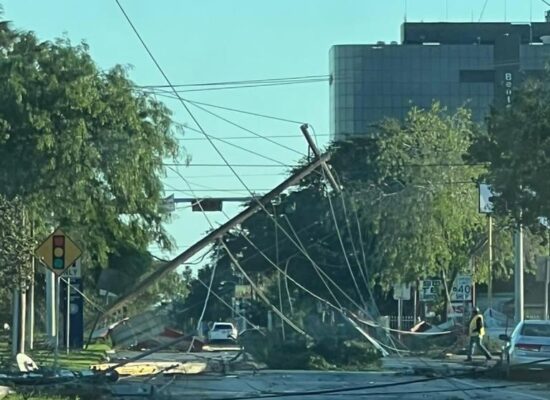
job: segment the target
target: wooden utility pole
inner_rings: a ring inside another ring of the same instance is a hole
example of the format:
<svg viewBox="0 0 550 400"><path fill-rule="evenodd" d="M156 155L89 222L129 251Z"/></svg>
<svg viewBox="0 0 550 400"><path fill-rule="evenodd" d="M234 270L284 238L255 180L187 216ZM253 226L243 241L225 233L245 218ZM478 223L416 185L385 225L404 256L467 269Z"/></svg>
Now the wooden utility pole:
<svg viewBox="0 0 550 400"><path fill-rule="evenodd" d="M121 297L110 306L102 315L103 318L112 314L123 306L127 304L137 297L158 280L174 270L187 260L207 246L224 235L231 229L237 225L242 223L254 214L261 208L267 205L289 187L297 183L318 167L322 165L331 158L329 154L323 154L309 164L303 167L272 190L260 198L240 213L207 235L170 261L156 269L156 270L144 279L136 284L127 294Z"/></svg>
<svg viewBox="0 0 550 400"><path fill-rule="evenodd" d="M492 226L493 224L492 219L492 215L488 213L488 245L489 251L488 286L488 302L491 309L493 308L493 241Z"/></svg>
<svg viewBox="0 0 550 400"><path fill-rule="evenodd" d="M309 146L315 157L315 160L320 160L321 154L314 141L309 133L307 124L302 124L300 128ZM325 176L335 191L338 192L341 190L332 173L325 161L321 161L321 165L325 173Z"/></svg>

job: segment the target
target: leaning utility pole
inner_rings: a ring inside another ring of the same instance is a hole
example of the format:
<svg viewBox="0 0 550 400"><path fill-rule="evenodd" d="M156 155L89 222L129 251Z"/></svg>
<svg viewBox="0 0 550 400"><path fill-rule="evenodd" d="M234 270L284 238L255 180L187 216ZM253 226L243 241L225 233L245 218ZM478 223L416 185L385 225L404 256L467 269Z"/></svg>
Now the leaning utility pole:
<svg viewBox="0 0 550 400"><path fill-rule="evenodd" d="M311 136L309 133L307 124L302 124L300 128L309 146L315 157L315 160L320 160L321 154ZM328 166L325 161L321 161L321 165L324 171L326 179L327 179L333 188L336 192L340 192L341 189Z"/></svg>
<svg viewBox="0 0 550 400"><path fill-rule="evenodd" d="M159 279L173 271L187 260L207 246L224 235L231 229L237 225L242 223L254 214L261 208L267 205L289 187L297 183L318 167L322 165L331 158L329 154L323 154L307 165L303 167L272 190L260 198L240 213L216 229L212 231L204 237L172 260L161 266L143 280L139 282L125 295L121 297L106 310L102 316L103 318L112 314L123 306L127 304L138 296Z"/></svg>

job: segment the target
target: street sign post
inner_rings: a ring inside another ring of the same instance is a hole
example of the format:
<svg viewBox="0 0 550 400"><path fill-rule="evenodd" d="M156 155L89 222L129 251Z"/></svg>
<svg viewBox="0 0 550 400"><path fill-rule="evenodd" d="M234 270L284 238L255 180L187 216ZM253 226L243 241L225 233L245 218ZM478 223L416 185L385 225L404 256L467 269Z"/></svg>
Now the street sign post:
<svg viewBox="0 0 550 400"><path fill-rule="evenodd" d="M394 300L410 300L411 298L411 285L409 284L394 284L393 287L393 296Z"/></svg>
<svg viewBox="0 0 550 400"><path fill-rule="evenodd" d="M393 298L398 301L398 311L397 330L400 331L402 327L402 318L403 300L411 300L411 284L393 284ZM398 337L400 338L400 333L398 333Z"/></svg>
<svg viewBox="0 0 550 400"><path fill-rule="evenodd" d="M440 295L442 285L442 281L439 279L429 279L420 281L419 300L425 302L432 302L437 300Z"/></svg>
<svg viewBox="0 0 550 400"><path fill-rule="evenodd" d="M83 309L84 303L82 294L83 288L81 264L79 259L62 275L65 282L61 287L62 309L64 326L65 330L64 343L67 349L82 349L84 342L84 326Z"/></svg>
<svg viewBox="0 0 550 400"><path fill-rule="evenodd" d="M452 312L448 314L448 317L457 318L462 318L466 314L467 304L472 303L473 297L472 280L472 276L464 274L465 275L458 275L455 279L453 283L450 295L451 304Z"/></svg>
<svg viewBox="0 0 550 400"><path fill-rule="evenodd" d="M451 302L472 302L472 275L458 275L455 279L452 287L450 296L451 298Z"/></svg>
<svg viewBox="0 0 550 400"><path fill-rule="evenodd" d="M50 269L57 278L53 282L55 297L48 296L47 301L55 304L47 303L47 311L52 314L48 316L48 320L57 321L56 315L60 312L60 307L61 277L69 267L77 261L81 255L81 251L78 247L62 230L58 228L35 250L36 257L49 269ZM51 332L55 337L55 359L54 364L57 369L59 342L59 328L56 322L55 329Z"/></svg>
<svg viewBox="0 0 550 400"><path fill-rule="evenodd" d="M55 229L57 230L53 233L36 249L35 254L57 277L61 276L81 255L81 251L75 243L60 229Z"/></svg>

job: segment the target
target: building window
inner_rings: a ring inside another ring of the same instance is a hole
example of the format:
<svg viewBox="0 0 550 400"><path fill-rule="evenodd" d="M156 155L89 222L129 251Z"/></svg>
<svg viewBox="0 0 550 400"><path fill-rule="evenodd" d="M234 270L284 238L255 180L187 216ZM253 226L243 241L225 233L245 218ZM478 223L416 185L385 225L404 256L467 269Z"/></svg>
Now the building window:
<svg viewBox="0 0 550 400"><path fill-rule="evenodd" d="M460 70L459 74L459 78L461 83L473 83L490 82L494 82L495 78L495 70Z"/></svg>

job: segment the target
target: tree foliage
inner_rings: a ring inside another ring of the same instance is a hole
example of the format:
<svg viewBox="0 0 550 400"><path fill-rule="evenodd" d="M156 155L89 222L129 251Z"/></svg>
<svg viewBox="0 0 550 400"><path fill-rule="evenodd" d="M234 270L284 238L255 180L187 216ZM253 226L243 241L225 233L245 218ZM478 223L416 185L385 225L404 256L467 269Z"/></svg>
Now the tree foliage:
<svg viewBox="0 0 550 400"><path fill-rule="evenodd" d="M369 292L377 281L387 286L397 282L413 282L424 277L445 276L450 282L459 271L470 272L470 259L486 246L486 227L484 219L478 212L478 196L476 180L483 171L480 166L464 164L463 158L470 145L475 127L467 110L461 109L451 115L435 103L431 109L424 110L413 108L402 123L394 120L387 120L380 124L376 134L332 143L328 149L332 154L329 164L344 189L341 194L333 191L321 172L311 174L296 188L284 195L265 212L257 213L224 238L225 243L236 255L241 265L264 289L275 304L279 305L279 289L277 273L269 259L302 285L324 298L347 307L364 302L371 305ZM281 294L284 312L290 312L292 300L304 314L318 307L317 301L293 283L285 279L283 273ZM238 272L222 246L216 246L212 260L217 266L217 274L233 274L238 277ZM486 277L485 271L478 269L478 279Z"/></svg>
<svg viewBox="0 0 550 400"><path fill-rule="evenodd" d="M84 250L88 264L106 266L109 254L127 242L143 250L152 240L169 247L169 239L163 227L163 215L159 208L162 192L163 159L177 156L177 144L173 138L169 109L153 98L137 91L122 67L117 66L107 71L101 71L91 58L86 44L72 45L68 40L40 41L33 32L13 31L5 21L0 26L0 191L9 199L18 196L35 219L39 234L46 235L56 226L62 226Z"/></svg>
<svg viewBox="0 0 550 400"><path fill-rule="evenodd" d="M540 229L539 217L550 217L550 187L546 184L550 171L550 71L546 70L542 77L528 79L514 94L511 107L493 109L488 120L488 129L486 133L475 137L475 141L470 150L470 159L488 164L488 168L482 179L491 184L496 195L493 199L496 213L502 216L510 216L516 221L521 221L532 228Z"/></svg>
<svg viewBox="0 0 550 400"><path fill-rule="evenodd" d="M448 277L467 267L471 251L483 230L477 204L477 191L475 180L481 171L478 167L463 164L462 157L469 147L471 134L475 127L471 120L469 111L460 108L455 114L449 115L435 103L431 110L411 109L403 124L388 120L382 125L377 139L380 149L371 162L377 163L377 174L370 185L360 179L358 191L354 196L366 227L370 227L370 247L368 251L368 259L372 269L393 282L400 280L412 281L423 276L440 276L444 271Z"/></svg>
<svg viewBox="0 0 550 400"><path fill-rule="evenodd" d="M31 278L31 257L34 245L29 226L26 222L27 217L21 200L17 198L9 201L3 196L0 195L0 280L1 284L0 297L5 298L11 288L25 288Z"/></svg>

